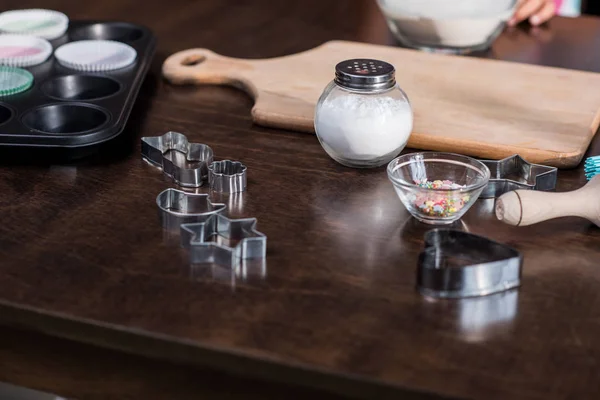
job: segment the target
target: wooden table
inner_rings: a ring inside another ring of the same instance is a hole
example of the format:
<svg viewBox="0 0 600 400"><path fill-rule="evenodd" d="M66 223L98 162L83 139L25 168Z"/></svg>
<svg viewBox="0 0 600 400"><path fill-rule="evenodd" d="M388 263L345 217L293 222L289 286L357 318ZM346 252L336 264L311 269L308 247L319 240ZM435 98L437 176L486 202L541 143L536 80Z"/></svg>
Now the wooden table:
<svg viewBox="0 0 600 400"><path fill-rule="evenodd" d="M4 0L1 8L47 7L67 12L73 19L90 18L127 20L149 26L159 37L158 54L123 137L106 148L104 155L71 165L29 164L7 153L1 170L0 227L0 321L7 327L0 330L0 379L65 396L84 398L198 398L202 395L244 398L308 398L316 390L363 398L440 398L527 399L596 398L600 387L600 268L600 230L583 220L568 218L517 229L502 224L492 216L493 201L479 201L462 221L462 228L517 247L525 257L522 289L494 297L453 302L428 302L415 292L415 264L426 228L410 218L395 195L383 169L360 171L343 168L329 159L313 136L253 126L249 115L251 100L239 90L214 87L172 87L159 78L161 63L170 53L198 45L226 55L253 58L277 56L305 50L332 38L394 44L374 1L311 0L299 1L108 1L99 2ZM219 157L243 160L249 167L248 191L231 201L233 216L258 217L258 228L269 237L265 277L253 270L245 281L220 268L191 271L184 252L160 227L155 204L156 195L171 184L140 159L139 137L162 134L170 129L186 133L194 140L211 145ZM506 32L486 57L600 72L600 19L554 19L547 30ZM576 189L585 183L581 169L560 172L558 191ZM599 154L600 144L596 140L589 154Z"/></svg>

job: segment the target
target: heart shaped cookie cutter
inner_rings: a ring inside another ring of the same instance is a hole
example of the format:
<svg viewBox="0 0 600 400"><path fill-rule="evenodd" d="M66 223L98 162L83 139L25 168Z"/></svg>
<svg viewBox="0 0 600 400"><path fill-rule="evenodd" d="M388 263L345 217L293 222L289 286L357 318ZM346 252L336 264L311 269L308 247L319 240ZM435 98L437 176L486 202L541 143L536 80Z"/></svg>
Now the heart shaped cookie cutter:
<svg viewBox="0 0 600 400"><path fill-rule="evenodd" d="M518 251L508 246L488 239L484 237L461 231L448 229L435 229L428 231L425 235L425 247L419 256L417 276L417 286L420 293L428 297L447 298L460 298L480 296L484 296L512 289L520 286L523 257Z"/></svg>
<svg viewBox="0 0 600 400"><path fill-rule="evenodd" d="M196 188L202 186L203 182L207 180L208 172L208 166L213 162L213 151L208 145L197 143L189 143L187 137L183 134L171 131L161 136L153 137L143 137L141 140L141 147L142 157L151 164L162 169L164 174L170 177L174 182L180 186L190 188ZM173 150L185 154L185 164L191 163L192 166L182 165L173 159L170 154Z"/></svg>

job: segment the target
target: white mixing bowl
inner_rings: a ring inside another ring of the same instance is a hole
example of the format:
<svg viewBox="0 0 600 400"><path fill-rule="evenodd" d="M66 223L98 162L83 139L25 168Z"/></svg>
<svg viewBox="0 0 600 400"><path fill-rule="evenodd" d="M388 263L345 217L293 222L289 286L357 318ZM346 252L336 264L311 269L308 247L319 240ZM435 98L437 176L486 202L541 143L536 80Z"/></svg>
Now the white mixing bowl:
<svg viewBox="0 0 600 400"><path fill-rule="evenodd" d="M503 30L508 20L513 16L518 0L376 0L383 13L392 32L402 44L412 47L436 50L448 50L456 52L467 52L487 48Z"/></svg>

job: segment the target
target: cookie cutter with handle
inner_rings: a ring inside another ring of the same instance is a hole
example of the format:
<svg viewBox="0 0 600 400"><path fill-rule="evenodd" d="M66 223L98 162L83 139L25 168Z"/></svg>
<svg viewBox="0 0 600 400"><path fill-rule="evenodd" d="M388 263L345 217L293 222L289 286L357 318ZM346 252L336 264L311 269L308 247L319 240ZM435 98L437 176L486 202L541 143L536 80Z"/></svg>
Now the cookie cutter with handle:
<svg viewBox="0 0 600 400"><path fill-rule="evenodd" d="M489 168L491 176L488 184L481 193L480 198L493 198L498 197L507 192L519 189L524 190L551 191L555 189L557 178L557 168L537 164L533 164L528 162L518 155L514 155L501 160L479 160Z"/></svg>
<svg viewBox="0 0 600 400"><path fill-rule="evenodd" d="M183 134L176 132L170 131L161 136L151 137L143 137L141 140L141 147L142 157L151 164L162 169L164 174L170 177L174 182L180 186L190 188L195 188L199 187L207 180L208 172L208 166L213 160L213 151L208 145L197 143L189 143L187 137ZM186 163L192 163L194 167L181 166L171 158L170 152L176 151L185 155Z"/></svg>
<svg viewBox="0 0 600 400"><path fill-rule="evenodd" d="M518 251L508 246L471 233L449 229L435 229L425 233L425 248L419 255L417 278L417 287L421 294L431 297L446 298L459 298L484 296L512 289L520 286L521 270L523 259Z"/></svg>

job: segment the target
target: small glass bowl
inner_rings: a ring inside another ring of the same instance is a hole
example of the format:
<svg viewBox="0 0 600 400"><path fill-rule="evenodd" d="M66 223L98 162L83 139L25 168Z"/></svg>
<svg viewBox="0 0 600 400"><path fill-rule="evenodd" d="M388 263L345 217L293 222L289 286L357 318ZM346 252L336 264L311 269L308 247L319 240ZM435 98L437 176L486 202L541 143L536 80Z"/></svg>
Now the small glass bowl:
<svg viewBox="0 0 600 400"><path fill-rule="evenodd" d="M396 158L389 163L387 169L388 177L392 183L397 194L403 204L412 215L421 222L438 225L450 224L460 219L475 202L489 181L490 173L488 167L481 162L469 157L451 153L427 152L420 152L403 155Z"/></svg>
<svg viewBox="0 0 600 400"><path fill-rule="evenodd" d="M378 5L384 16L391 31L401 45L426 51L439 53L462 54L468 54L473 52L487 50L502 32L518 6L518 0L456 0L452 1L444 0L377 0Z"/></svg>

